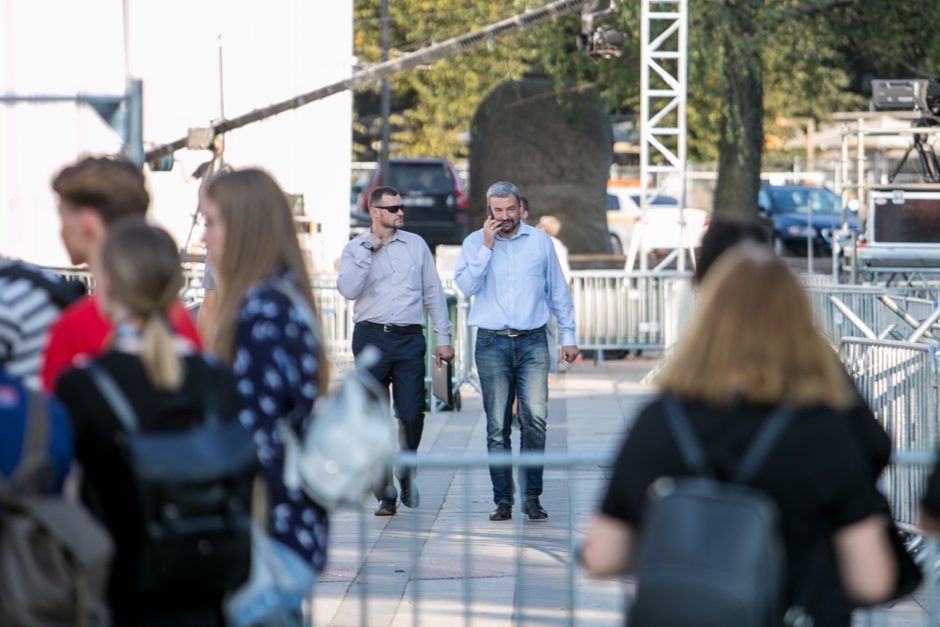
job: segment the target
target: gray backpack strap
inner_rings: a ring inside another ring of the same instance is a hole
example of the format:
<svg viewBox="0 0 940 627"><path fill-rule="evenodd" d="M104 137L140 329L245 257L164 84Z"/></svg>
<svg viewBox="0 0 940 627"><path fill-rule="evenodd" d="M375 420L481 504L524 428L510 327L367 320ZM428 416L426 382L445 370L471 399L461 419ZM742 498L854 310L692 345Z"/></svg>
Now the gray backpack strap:
<svg viewBox="0 0 940 627"><path fill-rule="evenodd" d="M127 432L135 432L138 428L137 417L131 405L112 377L105 371L94 363L90 363L86 369L98 391L112 410Z"/></svg>
<svg viewBox="0 0 940 627"><path fill-rule="evenodd" d="M317 319L307 301L299 290L288 281L279 277L274 280L273 285L276 289L284 294L298 311L310 329L317 344L322 344L322 337Z"/></svg>
<svg viewBox="0 0 940 627"><path fill-rule="evenodd" d="M662 397L667 423L679 450L681 456L687 468L697 476L711 478L713 474L708 467L704 452L691 426L679 401L676 397L670 395Z"/></svg>
<svg viewBox="0 0 940 627"><path fill-rule="evenodd" d="M11 478L10 483L14 490L32 494L44 493L50 489L54 474L48 454L48 449L51 427L46 399L42 393L24 388L27 413L24 435L19 463Z"/></svg>
<svg viewBox="0 0 940 627"><path fill-rule="evenodd" d="M774 411L754 437L739 465L734 480L737 483L749 484L769 454L793 420L795 412L790 408L785 407Z"/></svg>

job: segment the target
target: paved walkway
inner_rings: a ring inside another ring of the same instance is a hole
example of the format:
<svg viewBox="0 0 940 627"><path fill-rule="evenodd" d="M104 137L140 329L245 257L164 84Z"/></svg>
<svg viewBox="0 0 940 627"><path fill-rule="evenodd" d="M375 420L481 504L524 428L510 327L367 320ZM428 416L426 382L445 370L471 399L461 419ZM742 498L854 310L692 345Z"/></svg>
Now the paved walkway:
<svg viewBox="0 0 940 627"><path fill-rule="evenodd" d="M452 468L423 468L419 470L420 507L412 510L401 506L396 517L373 517L373 503L333 515L329 566L318 582L314 607L315 625L347 626L463 625L467 614L473 626L564 625L573 619L577 625L622 626L623 608L629 584L623 581L596 581L577 573L569 580L570 528L579 537L598 502L610 469L600 466L545 470L542 503L550 515L548 522L528 522L516 507L511 521L495 523L486 518L493 507L488 470L483 466L465 471ZM581 363L551 380L547 452L614 454L631 420L654 391L639 381L657 361L646 357L601 364ZM485 453L485 421L479 396L467 385L462 388L463 411L428 414L420 452L459 454ZM857 624L924 625L922 601L917 597L881 613L874 624L857 619ZM518 433L513 432L514 450L518 450ZM362 605L363 586L367 591L366 605ZM471 550L468 563L465 547Z"/></svg>

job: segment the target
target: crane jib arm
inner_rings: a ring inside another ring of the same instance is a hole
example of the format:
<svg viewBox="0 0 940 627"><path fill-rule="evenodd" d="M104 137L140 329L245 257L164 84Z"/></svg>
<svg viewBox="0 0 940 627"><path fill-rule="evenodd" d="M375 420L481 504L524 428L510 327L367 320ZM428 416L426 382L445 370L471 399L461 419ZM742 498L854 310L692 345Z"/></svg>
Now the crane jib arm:
<svg viewBox="0 0 940 627"><path fill-rule="evenodd" d="M492 24L477 31L441 42L386 62L374 64L346 79L253 111L238 117L222 121L210 127L216 136L325 98L338 93L380 81L399 72L442 59L464 51L483 43L511 34L520 32L581 8L591 0L557 0L544 6ZM160 159L187 146L187 137L159 146L145 152L147 162Z"/></svg>

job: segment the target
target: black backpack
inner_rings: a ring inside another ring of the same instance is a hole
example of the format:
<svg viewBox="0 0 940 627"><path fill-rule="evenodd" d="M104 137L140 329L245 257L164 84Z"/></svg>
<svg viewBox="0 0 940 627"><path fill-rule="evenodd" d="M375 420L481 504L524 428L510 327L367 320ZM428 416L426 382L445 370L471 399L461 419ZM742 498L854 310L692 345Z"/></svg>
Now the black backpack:
<svg viewBox="0 0 940 627"><path fill-rule="evenodd" d="M789 624L810 625L801 610L786 611L786 559L782 541L778 508L770 497L748 485L793 418L793 412L784 408L775 412L768 418L747 449L731 482L718 481L710 471L703 451L678 401L671 397L664 397L664 405L667 422L686 466L695 476L659 479L651 484L634 566L638 588L628 624L634 627L766 627L783 625L785 611Z"/></svg>
<svg viewBox="0 0 940 627"><path fill-rule="evenodd" d="M87 368L96 387L125 428L118 436L132 474L143 531L138 553L135 587L142 592L181 589L189 591L224 592L235 590L248 578L251 559L250 512L252 483L258 467L256 448L250 435L236 418L219 416L218 391L210 384L202 403L195 403L178 394L157 412L177 421L187 411L191 427L172 431L141 431L131 405L112 377L103 369L93 363Z"/></svg>

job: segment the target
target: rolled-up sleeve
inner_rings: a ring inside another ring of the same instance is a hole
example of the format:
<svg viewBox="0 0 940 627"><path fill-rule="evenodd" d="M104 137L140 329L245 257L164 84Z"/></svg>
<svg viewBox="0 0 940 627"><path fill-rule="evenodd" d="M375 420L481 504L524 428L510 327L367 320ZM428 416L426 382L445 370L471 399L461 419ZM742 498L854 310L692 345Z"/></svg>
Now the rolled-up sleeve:
<svg viewBox="0 0 940 627"><path fill-rule="evenodd" d="M423 295L423 304L429 314L434 329L437 335L437 346L450 346L452 327L447 306L446 297L432 257L428 248L424 246L422 267Z"/></svg>
<svg viewBox="0 0 940 627"><path fill-rule="evenodd" d="M357 238L349 242L345 247L341 256L340 267L337 282L337 288L340 294L347 299L352 300L357 299L364 289L371 265L373 253L361 245L361 240Z"/></svg>

